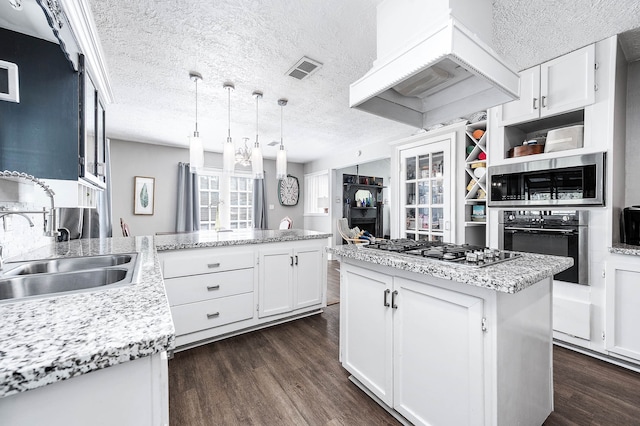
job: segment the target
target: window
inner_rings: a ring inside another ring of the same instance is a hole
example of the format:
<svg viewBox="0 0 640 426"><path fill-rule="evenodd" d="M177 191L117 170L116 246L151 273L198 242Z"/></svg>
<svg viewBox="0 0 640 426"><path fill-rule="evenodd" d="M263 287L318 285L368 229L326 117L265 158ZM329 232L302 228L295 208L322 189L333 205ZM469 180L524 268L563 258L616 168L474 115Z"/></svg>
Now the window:
<svg viewBox="0 0 640 426"><path fill-rule="evenodd" d="M220 175L199 175L200 190L200 230L207 230L214 229L216 222L217 213L220 197Z"/></svg>
<svg viewBox="0 0 640 426"><path fill-rule="evenodd" d="M252 204L253 198L253 179L245 177L231 176L230 187L229 207L230 219L230 229L253 228L253 208Z"/></svg>
<svg viewBox="0 0 640 426"><path fill-rule="evenodd" d="M322 215L327 214L330 202L329 195L329 176L328 171L323 171L304 176L304 215Z"/></svg>
<svg viewBox="0 0 640 426"><path fill-rule="evenodd" d="M227 177L219 171L205 171L199 175L200 209L200 230L214 230L219 221L219 228L231 229L253 228L253 179L249 177L238 174Z"/></svg>

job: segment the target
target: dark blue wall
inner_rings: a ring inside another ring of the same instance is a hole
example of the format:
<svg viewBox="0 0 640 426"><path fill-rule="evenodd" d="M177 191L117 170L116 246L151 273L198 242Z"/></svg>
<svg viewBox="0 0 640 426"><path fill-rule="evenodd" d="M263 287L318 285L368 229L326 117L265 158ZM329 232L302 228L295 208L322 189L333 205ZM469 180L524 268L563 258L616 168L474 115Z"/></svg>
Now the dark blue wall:
<svg viewBox="0 0 640 426"><path fill-rule="evenodd" d="M73 70L58 45L32 37L6 30L0 28L0 59L18 64L20 96L20 103L0 101L0 170L16 170L25 172L41 178L70 179L78 179L78 137L79 75Z"/></svg>

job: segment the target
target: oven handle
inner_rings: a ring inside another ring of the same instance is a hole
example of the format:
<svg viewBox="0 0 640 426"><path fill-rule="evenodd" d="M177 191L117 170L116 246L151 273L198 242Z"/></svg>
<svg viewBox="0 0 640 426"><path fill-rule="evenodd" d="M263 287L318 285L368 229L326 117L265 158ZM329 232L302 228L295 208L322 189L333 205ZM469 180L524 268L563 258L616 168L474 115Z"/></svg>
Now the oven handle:
<svg viewBox="0 0 640 426"><path fill-rule="evenodd" d="M526 231L534 233L543 233L547 232L552 233L562 233L567 234L577 232L573 229L557 229L539 228L535 228L513 227L505 227L504 230L507 231Z"/></svg>

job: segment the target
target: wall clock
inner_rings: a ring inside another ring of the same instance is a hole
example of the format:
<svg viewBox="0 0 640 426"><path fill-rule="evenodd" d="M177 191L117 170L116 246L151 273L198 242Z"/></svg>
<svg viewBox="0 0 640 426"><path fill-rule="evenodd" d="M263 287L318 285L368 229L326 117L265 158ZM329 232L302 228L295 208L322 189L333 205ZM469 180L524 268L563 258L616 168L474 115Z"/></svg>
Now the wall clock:
<svg viewBox="0 0 640 426"><path fill-rule="evenodd" d="M293 206L297 205L299 198L299 183L296 177L291 175L287 175L287 177L279 180L278 191L278 198L281 205L286 206Z"/></svg>

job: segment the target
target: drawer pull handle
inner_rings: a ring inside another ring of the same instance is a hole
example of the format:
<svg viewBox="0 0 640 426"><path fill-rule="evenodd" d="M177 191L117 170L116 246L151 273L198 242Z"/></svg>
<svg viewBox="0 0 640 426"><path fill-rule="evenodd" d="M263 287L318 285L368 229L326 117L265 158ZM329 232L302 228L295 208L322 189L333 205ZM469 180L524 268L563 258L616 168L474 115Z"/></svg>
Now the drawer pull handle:
<svg viewBox="0 0 640 426"><path fill-rule="evenodd" d="M221 314L218 312L213 313L207 314L207 319L212 319L217 317Z"/></svg>
<svg viewBox="0 0 640 426"><path fill-rule="evenodd" d="M295 255L295 265L298 265L298 257L299 256Z"/></svg>
<svg viewBox="0 0 640 426"><path fill-rule="evenodd" d="M220 289L220 285L214 285L212 286L207 286L207 290L210 291L218 290Z"/></svg>
<svg viewBox="0 0 640 426"><path fill-rule="evenodd" d="M290 256L290 262L291 260L290 266L293 266L294 264L294 257L292 256Z"/></svg>
<svg viewBox="0 0 640 426"><path fill-rule="evenodd" d="M210 268L215 268L220 267L220 263L218 261L217 263L213 263L207 264L207 267Z"/></svg>

